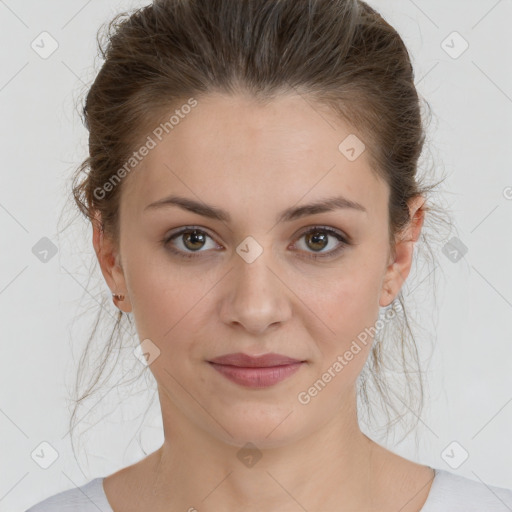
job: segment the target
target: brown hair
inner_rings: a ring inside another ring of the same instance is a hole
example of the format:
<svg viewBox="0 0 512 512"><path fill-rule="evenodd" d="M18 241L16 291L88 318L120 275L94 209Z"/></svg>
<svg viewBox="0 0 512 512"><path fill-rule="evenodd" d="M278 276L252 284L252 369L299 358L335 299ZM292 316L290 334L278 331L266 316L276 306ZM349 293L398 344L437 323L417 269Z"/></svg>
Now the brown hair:
<svg viewBox="0 0 512 512"><path fill-rule="evenodd" d="M98 211L105 233L118 240L118 214L122 182L100 198L93 192L112 178L147 134L147 130L157 125L171 109L190 96L199 99L212 91L233 94L246 91L261 102L270 101L281 93L295 91L314 105L325 105L353 126L364 143L373 169L389 186L389 241L393 249L395 237L410 222L408 202L419 194L427 198L441 182L428 185L417 177L418 162L426 136L422 118L422 106L415 87L413 70L407 49L395 29L365 2L354 0L155 0L152 4L136 10L119 14L108 25L106 42L97 41L104 62L87 94L83 110L84 122L89 132L89 155L73 176L73 196L81 212L92 221ZM423 385L417 348L401 292L398 297L401 309L385 329L396 329L391 339L378 337L359 381L359 397L370 409L369 388L373 386L378 391L389 421L391 410L401 419L399 411L404 405L418 420L423 404ZM448 223L446 212L427 200L423 207L426 217L418 245L428 247L428 225L437 222L433 232L439 233L439 223ZM106 349L102 352L108 358L129 317L119 311ZM406 386L398 384L399 393L395 394L384 376L385 370L405 376ZM89 396L104 370L105 360L97 368L95 379L75 402L72 420L82 399ZM386 355L392 355L393 343L401 357L391 356L387 368ZM399 372L393 365L397 360L403 368ZM99 323L98 318L89 342L94 336Z"/></svg>

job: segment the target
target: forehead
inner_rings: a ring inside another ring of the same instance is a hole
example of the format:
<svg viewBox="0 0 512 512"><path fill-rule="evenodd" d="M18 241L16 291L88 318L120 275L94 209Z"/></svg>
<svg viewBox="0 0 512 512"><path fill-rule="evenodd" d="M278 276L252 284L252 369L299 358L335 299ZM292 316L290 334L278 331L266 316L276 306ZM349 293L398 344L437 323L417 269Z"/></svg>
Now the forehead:
<svg viewBox="0 0 512 512"><path fill-rule="evenodd" d="M305 202L326 197L336 191L353 200L380 211L387 200L387 186L372 172L365 150L355 159L349 160L344 152L345 142L365 139L331 111L299 95L283 95L262 105L250 96L211 94L197 99L197 105L187 113L175 118L179 121L166 131L156 129L147 133L152 141L151 148L136 167L123 187L120 209L140 213L146 205L172 193L226 206L240 207L242 212L263 202L266 208L283 208L304 198Z"/></svg>

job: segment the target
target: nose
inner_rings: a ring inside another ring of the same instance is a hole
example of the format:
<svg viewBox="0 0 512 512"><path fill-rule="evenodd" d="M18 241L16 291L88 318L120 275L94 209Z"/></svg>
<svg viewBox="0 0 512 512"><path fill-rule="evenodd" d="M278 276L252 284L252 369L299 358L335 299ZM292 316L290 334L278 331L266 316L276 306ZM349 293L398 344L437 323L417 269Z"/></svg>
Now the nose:
<svg viewBox="0 0 512 512"><path fill-rule="evenodd" d="M270 249L266 249L253 261L249 263L237 254L235 258L234 267L227 277L228 283L221 308L221 319L227 324L238 326L253 334L262 334L271 326L276 326L285 322L291 317L292 308L289 298L293 292L288 288L285 277L272 261Z"/></svg>

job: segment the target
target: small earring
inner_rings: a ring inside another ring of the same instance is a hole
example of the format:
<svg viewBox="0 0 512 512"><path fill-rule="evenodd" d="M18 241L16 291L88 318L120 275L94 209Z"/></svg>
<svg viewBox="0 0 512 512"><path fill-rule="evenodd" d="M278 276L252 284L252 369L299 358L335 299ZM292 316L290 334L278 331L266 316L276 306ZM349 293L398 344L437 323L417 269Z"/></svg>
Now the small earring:
<svg viewBox="0 0 512 512"><path fill-rule="evenodd" d="M112 293L112 297L119 300L119 301L123 301L125 297L123 296L125 295L120 294Z"/></svg>

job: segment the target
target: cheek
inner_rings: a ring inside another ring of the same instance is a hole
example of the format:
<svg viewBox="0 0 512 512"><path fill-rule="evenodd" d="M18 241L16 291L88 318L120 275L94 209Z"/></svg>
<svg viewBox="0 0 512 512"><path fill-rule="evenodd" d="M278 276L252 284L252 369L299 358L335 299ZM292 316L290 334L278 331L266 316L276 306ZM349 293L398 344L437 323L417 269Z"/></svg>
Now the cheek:
<svg viewBox="0 0 512 512"><path fill-rule="evenodd" d="M370 323L375 321L379 311L379 294L382 277L381 273L375 270L374 266L360 264L349 271L340 274L336 280L332 280L332 284L329 289L329 293L325 294L319 302L320 311L324 311L329 324L338 334L352 332L359 327L363 328Z"/></svg>
<svg viewBox="0 0 512 512"><path fill-rule="evenodd" d="M371 349L375 326L379 316L379 293L382 275L377 263L364 265L360 262L349 271L340 273L337 278L330 281L329 291L319 296L315 308L323 322L329 327L328 336L321 336L322 343L318 343L322 356L322 366L328 368L337 361L338 356L345 356L342 362L344 378L339 380L354 381L357 377L364 365ZM326 332L325 328L321 326L322 332Z"/></svg>
<svg viewBox="0 0 512 512"><path fill-rule="evenodd" d="M140 339L151 338L163 345L180 330L190 325L190 315L195 315L195 308L207 292L208 288L205 284L204 280L191 278L190 273L180 271L179 267L166 260L165 255L156 255L130 246L125 254L129 254L124 266L125 270L126 284L130 294L133 315Z"/></svg>
<svg viewBox="0 0 512 512"><path fill-rule="evenodd" d="M215 315L217 298L215 285L222 277L222 273L208 273L203 270L191 270L191 267L176 265L169 261L164 254L157 257L144 252L141 248L131 247L131 252L125 266L126 283L132 299L132 312L137 333L140 340L150 339L159 349L163 357L158 359L151 365L153 370L158 373L161 365L181 371L204 356L203 337L197 336L198 331L208 332L208 324ZM187 353L186 357L179 356Z"/></svg>

